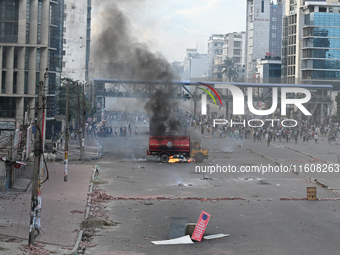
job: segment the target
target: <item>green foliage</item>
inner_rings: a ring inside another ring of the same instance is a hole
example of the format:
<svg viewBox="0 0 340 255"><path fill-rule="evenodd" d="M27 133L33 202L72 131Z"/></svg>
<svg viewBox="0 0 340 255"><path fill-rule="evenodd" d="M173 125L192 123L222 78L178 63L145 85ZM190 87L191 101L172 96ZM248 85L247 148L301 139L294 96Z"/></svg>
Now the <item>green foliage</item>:
<svg viewBox="0 0 340 255"><path fill-rule="evenodd" d="M60 115L66 115L66 83L68 83L69 87L69 115L73 118L77 120L78 120L78 99L80 103L80 111L82 110L83 100L83 84L78 81L74 81L71 79L67 78L63 78L62 81L62 86L58 87L57 104L58 110ZM95 110L90 108L90 101L89 97L85 94L85 106L86 118L87 116L91 116L94 114Z"/></svg>
<svg viewBox="0 0 340 255"><path fill-rule="evenodd" d="M222 67L224 70L223 69L222 74L226 74L227 78L228 76L228 81L230 82L236 79L237 79L238 75L236 62L232 59L227 57L228 58L224 60L224 63Z"/></svg>
<svg viewBox="0 0 340 255"><path fill-rule="evenodd" d="M337 104L337 116L339 120L340 114L340 92L338 92L337 97L336 95L335 100Z"/></svg>

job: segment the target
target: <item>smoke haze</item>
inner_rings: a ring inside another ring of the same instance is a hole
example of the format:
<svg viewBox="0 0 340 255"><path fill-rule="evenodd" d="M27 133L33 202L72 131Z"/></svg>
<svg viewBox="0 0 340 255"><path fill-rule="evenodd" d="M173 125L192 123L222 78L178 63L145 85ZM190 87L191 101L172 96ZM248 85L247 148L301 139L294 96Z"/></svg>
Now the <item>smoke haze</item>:
<svg viewBox="0 0 340 255"><path fill-rule="evenodd" d="M112 78L116 78L131 80L158 81L171 82L174 77L169 62L159 53L154 53L149 50L147 45L140 42L136 38L132 36L130 21L114 1L100 2L97 7L101 14L100 25L95 37L92 49L93 56L92 58L93 66L99 67L106 63L108 64L106 70L100 74ZM174 115L175 105L170 98L172 96L158 89L144 107L150 117L151 124L156 134L161 135L167 131L172 134L178 131L180 126L179 122L175 120ZM130 4L135 7L146 1L138 1L124 1L124 4ZM167 87L172 86L168 83Z"/></svg>

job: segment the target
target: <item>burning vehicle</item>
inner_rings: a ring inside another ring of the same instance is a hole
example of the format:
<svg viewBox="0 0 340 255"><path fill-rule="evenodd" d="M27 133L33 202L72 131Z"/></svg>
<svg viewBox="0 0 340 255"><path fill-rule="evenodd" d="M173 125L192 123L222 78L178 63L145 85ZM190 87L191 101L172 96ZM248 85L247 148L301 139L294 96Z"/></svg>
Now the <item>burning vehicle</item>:
<svg viewBox="0 0 340 255"><path fill-rule="evenodd" d="M165 136L149 135L149 150L147 150L147 155L152 155L156 156L160 158L161 162L166 163L170 160L178 159L178 162L182 162L180 160L181 156L186 157L194 158L197 163L202 163L204 159L208 158L208 153L210 151L206 148L201 147L199 142L190 142L190 136L183 136L163 135Z"/></svg>

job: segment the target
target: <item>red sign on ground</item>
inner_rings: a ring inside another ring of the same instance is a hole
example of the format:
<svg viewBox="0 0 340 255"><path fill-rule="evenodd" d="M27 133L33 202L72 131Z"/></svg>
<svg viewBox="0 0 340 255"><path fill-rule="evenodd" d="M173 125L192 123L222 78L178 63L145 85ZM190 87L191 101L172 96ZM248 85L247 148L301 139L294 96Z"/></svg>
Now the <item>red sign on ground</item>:
<svg viewBox="0 0 340 255"><path fill-rule="evenodd" d="M202 211L198 221L191 238L192 239L200 242L202 238L209 221L211 216L211 214L207 213L204 211Z"/></svg>

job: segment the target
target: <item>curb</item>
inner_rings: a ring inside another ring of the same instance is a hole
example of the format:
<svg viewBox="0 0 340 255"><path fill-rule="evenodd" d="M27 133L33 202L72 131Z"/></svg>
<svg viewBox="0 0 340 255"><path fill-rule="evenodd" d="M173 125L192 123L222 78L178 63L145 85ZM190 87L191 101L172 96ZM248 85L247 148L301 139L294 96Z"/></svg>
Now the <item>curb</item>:
<svg viewBox="0 0 340 255"><path fill-rule="evenodd" d="M79 247L79 245L81 241L84 230L80 230L78 236L78 237L73 248L70 252L62 254L65 255L72 255L77 254L77 251ZM90 196L89 196L87 201L87 205L86 212L84 218L86 220L88 218L91 206L91 201L92 197ZM93 173L91 177L91 181L93 181L95 177L96 169L96 167L94 167ZM93 183L91 182L89 190L89 193L92 193L93 189Z"/></svg>
<svg viewBox="0 0 340 255"><path fill-rule="evenodd" d="M101 158L103 154L102 146L100 144L99 139L96 139L97 149L97 156L91 158L89 157L85 157L85 154L82 161L92 161L97 160ZM62 150L58 150L53 158L46 158L46 161L51 162L63 162L64 160L64 151ZM69 162L80 161L80 159L78 158L71 158L74 156L70 155L69 156ZM61 154L61 157L58 157L58 154Z"/></svg>

